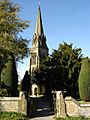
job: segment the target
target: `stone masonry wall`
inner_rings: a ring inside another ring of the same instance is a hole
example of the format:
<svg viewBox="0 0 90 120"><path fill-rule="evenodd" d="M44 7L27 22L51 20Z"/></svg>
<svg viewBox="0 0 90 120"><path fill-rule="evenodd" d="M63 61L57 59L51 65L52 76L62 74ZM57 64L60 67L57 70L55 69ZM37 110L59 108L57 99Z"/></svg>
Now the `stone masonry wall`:
<svg viewBox="0 0 90 120"><path fill-rule="evenodd" d="M66 97L65 99L66 109L67 115L74 117L83 116L87 118L90 118L90 103L85 104L87 103L85 103L81 104L77 101L71 97Z"/></svg>
<svg viewBox="0 0 90 120"><path fill-rule="evenodd" d="M0 97L0 113L1 111L4 112L2 111L13 112L20 112L26 114L27 114L27 101L25 97L25 93L24 92L20 92L20 93L19 97Z"/></svg>
<svg viewBox="0 0 90 120"><path fill-rule="evenodd" d="M0 111L10 111L19 112L19 104L20 98L18 96L17 98L11 97L2 97L4 98L0 97Z"/></svg>
<svg viewBox="0 0 90 120"><path fill-rule="evenodd" d="M63 92L61 91L55 91L54 90L53 95L56 94L53 98L56 99L54 101L54 105L55 109L54 107L55 111L56 117L62 117L60 118L68 116L73 117L77 117L82 116L83 117L90 118L90 103L86 102L87 103L82 103L82 104L75 100L74 98L70 97L63 98Z"/></svg>

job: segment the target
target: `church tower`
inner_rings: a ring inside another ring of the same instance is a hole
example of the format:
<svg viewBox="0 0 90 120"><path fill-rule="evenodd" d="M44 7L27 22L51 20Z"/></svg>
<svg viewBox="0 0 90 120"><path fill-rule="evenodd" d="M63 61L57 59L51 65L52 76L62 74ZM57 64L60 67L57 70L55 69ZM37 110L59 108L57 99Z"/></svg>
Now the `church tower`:
<svg viewBox="0 0 90 120"><path fill-rule="evenodd" d="M39 68L40 64L40 62L42 59L43 58L48 55L48 48L46 42L46 38L44 34L42 21L41 14L40 6L39 5L37 18L36 22L35 31L33 37L32 44L32 48L30 50L30 63L31 61L30 65L30 69L31 75L35 69L38 68Z"/></svg>
<svg viewBox="0 0 90 120"><path fill-rule="evenodd" d="M45 37L43 27L41 15L40 5L39 5L37 17L36 23L35 30L33 37L32 44L32 48L30 50L30 74L32 75L35 70L38 69L39 69L40 63L40 62L42 59L43 58L46 56L48 56L48 48L46 42L46 35Z"/></svg>

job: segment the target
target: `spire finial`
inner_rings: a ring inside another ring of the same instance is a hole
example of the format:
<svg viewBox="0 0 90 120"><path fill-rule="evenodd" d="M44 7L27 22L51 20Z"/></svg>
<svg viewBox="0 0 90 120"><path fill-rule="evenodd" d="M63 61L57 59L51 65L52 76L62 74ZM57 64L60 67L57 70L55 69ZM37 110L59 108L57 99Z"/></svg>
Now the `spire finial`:
<svg viewBox="0 0 90 120"><path fill-rule="evenodd" d="M38 0L38 4L40 8L40 0Z"/></svg>

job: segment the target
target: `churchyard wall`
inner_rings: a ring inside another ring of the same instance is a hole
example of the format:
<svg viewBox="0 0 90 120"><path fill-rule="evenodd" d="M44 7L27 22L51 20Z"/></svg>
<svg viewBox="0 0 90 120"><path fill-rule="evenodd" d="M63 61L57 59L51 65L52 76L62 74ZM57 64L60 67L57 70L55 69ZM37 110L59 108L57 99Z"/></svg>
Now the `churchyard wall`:
<svg viewBox="0 0 90 120"><path fill-rule="evenodd" d="M64 117L68 116L73 117L77 117L82 116L83 117L90 118L90 103L88 102L83 103L79 103L79 101L76 101L74 98L70 97L63 98L63 92L61 91L57 91L55 92L56 96L55 94L56 99L54 104L56 104L54 106L56 107L54 108L55 110L56 117Z"/></svg>
<svg viewBox="0 0 90 120"><path fill-rule="evenodd" d="M76 117L80 116L88 118L90 118L90 103L86 102L84 103L80 103L71 97L66 97L65 100L66 107L67 115Z"/></svg>
<svg viewBox="0 0 90 120"><path fill-rule="evenodd" d="M27 101L26 97L25 92L20 92L20 93L19 97L0 97L0 112L5 112L3 111L12 112L20 112L26 114L27 114Z"/></svg>

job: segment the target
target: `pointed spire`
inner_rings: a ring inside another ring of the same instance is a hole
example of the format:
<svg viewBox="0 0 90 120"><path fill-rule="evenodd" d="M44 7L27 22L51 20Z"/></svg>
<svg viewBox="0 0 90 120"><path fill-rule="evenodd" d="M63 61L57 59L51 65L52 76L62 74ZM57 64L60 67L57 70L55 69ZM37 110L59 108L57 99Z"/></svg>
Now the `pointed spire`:
<svg viewBox="0 0 90 120"><path fill-rule="evenodd" d="M35 35L38 36L44 34L43 29L42 20L41 16L40 3L39 5L38 12L36 24L35 31Z"/></svg>

